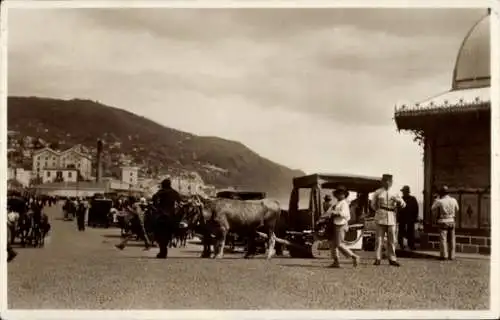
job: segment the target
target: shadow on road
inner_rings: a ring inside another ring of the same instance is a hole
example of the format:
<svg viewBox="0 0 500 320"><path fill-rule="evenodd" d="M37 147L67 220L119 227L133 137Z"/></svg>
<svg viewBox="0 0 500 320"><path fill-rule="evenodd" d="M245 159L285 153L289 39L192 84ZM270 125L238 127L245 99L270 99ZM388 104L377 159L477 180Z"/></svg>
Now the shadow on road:
<svg viewBox="0 0 500 320"><path fill-rule="evenodd" d="M437 255L430 254L423 252L414 251L400 250L396 250L396 254L398 258L405 258L418 259L435 260L439 260L439 256Z"/></svg>
<svg viewBox="0 0 500 320"><path fill-rule="evenodd" d="M119 235L115 234L105 234L107 235L102 235L102 237L107 238L122 238L121 235L117 234Z"/></svg>
<svg viewBox="0 0 500 320"><path fill-rule="evenodd" d="M227 249L224 249L224 254L244 254L244 252L242 251L236 251L229 249L225 248ZM178 248L180 249L184 252L187 253L199 253L201 252L201 248L200 250L182 250L184 248Z"/></svg>
<svg viewBox="0 0 500 320"><path fill-rule="evenodd" d="M35 247L32 245L28 244L24 246L19 243L14 243L10 246L12 246L12 248L16 250L20 249L24 250L25 249L44 249L45 247L46 246L39 247Z"/></svg>
<svg viewBox="0 0 500 320"><path fill-rule="evenodd" d="M323 265L319 265L303 264L278 264L278 266L285 267L294 267L312 268L316 268L327 269L329 264L327 263Z"/></svg>
<svg viewBox="0 0 500 320"><path fill-rule="evenodd" d="M170 260L175 259L179 260L188 259L202 259L201 257L197 256L190 256L182 257L174 256L170 256L166 259L159 259L155 257L157 256L125 256L120 258L125 259L144 260ZM204 259L207 260L215 260L213 259Z"/></svg>

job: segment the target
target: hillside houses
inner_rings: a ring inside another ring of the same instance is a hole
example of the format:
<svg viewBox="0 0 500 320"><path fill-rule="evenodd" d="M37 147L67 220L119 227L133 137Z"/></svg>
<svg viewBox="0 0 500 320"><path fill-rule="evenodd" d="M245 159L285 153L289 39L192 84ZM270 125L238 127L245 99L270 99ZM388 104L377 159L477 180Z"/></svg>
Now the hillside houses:
<svg viewBox="0 0 500 320"><path fill-rule="evenodd" d="M157 191L161 180L167 176L171 177L173 187L182 194L198 194L215 195L215 187L206 185L198 172L184 170L178 167L163 168L151 165L148 161L134 161L134 157L120 152L121 143L113 142L107 144L102 154L103 176L98 186L95 182L95 175L97 156L97 149L93 147L87 147L79 144L60 150L59 148L67 144L62 141L48 143L42 139L23 136L17 131L9 131L8 152L8 181L24 187L36 187L41 192L64 196L81 194L85 188L85 194L99 191L141 194L150 195Z"/></svg>

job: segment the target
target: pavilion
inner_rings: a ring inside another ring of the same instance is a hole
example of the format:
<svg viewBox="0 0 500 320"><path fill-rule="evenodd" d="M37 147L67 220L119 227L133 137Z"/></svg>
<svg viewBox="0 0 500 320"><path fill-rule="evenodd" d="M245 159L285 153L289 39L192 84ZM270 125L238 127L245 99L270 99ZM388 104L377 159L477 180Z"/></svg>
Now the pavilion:
<svg viewBox="0 0 500 320"><path fill-rule="evenodd" d="M430 210L437 188L442 185L450 187L451 195L459 201L460 212L456 220L457 252L478 253L489 253L491 248L490 227L491 139L490 125L491 119L491 104L490 89L491 85L490 58L490 12L475 24L466 36L458 52L452 79L451 90L447 92L414 104L397 106L395 112L395 120L398 130L412 130L424 149L424 234L421 240L421 246L425 249L437 249L439 245L438 229Z"/></svg>

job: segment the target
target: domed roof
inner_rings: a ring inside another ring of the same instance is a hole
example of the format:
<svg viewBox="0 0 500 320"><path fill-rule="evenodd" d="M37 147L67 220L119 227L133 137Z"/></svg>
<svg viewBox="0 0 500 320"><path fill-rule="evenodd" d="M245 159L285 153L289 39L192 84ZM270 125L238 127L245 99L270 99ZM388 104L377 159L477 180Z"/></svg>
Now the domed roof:
<svg viewBox="0 0 500 320"><path fill-rule="evenodd" d="M452 90L462 89L475 88L490 86L491 75L490 64L490 15L488 14L472 27L462 43L457 58L453 75Z"/></svg>

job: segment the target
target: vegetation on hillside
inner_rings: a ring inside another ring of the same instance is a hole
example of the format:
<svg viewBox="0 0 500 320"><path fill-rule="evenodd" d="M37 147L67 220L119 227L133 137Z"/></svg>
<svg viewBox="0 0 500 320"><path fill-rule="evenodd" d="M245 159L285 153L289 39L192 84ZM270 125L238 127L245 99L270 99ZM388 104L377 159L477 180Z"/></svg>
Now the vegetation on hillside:
<svg viewBox="0 0 500 320"><path fill-rule="evenodd" d="M302 171L295 171L261 157L241 143L214 137L203 137L165 127L148 119L120 109L104 105L93 101L76 99L70 100L63 100L33 97L8 97L8 129L20 132L22 136L29 136L42 139L53 146L62 149L79 143L94 153L98 137L105 142L104 166L110 175L123 159L130 159L133 163L142 167L145 174L154 175L160 173L174 173L182 171L197 171L206 183L214 185L219 188L234 186L241 188L268 192L269 195L282 197L288 193L294 176L303 175Z"/></svg>

